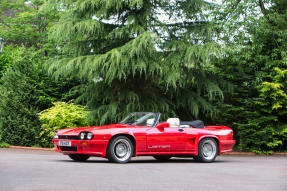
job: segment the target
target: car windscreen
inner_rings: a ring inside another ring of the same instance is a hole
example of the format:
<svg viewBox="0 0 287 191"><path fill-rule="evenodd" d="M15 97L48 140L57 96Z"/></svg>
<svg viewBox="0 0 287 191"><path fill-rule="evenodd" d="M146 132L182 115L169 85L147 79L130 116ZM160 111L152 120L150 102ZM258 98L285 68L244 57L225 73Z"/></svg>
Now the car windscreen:
<svg viewBox="0 0 287 191"><path fill-rule="evenodd" d="M133 113L129 115L120 122L121 124L134 125L142 126L146 126L150 127L154 125L156 118L156 114L154 113Z"/></svg>

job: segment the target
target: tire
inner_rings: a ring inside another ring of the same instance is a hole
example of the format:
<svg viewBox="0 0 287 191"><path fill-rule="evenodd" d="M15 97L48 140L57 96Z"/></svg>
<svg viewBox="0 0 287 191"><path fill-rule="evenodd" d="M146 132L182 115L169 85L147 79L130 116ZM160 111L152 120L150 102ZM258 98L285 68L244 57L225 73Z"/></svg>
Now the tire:
<svg viewBox="0 0 287 191"><path fill-rule="evenodd" d="M89 155L77 154L69 154L68 156L75 161L79 162L83 162L87 160L87 159L91 157Z"/></svg>
<svg viewBox="0 0 287 191"><path fill-rule="evenodd" d="M113 138L108 145L107 150L107 157L110 162L119 163L126 163L130 160L133 155L134 151L134 147L130 139L125 136L120 136Z"/></svg>
<svg viewBox="0 0 287 191"><path fill-rule="evenodd" d="M159 161L164 162L168 161L171 157L172 156L164 155L155 155L157 156L152 156Z"/></svg>
<svg viewBox="0 0 287 191"><path fill-rule="evenodd" d="M218 152L218 145L216 141L212 138L206 138L202 140L201 140L198 146L198 156L195 156L193 157L195 161L197 161L205 163L209 163L214 161L217 156Z"/></svg>

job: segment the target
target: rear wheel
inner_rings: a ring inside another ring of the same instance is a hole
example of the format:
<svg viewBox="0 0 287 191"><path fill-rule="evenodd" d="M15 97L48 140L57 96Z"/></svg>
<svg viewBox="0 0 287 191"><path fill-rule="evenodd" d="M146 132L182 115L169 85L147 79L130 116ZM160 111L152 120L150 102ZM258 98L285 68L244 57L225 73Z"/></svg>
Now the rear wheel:
<svg viewBox="0 0 287 191"><path fill-rule="evenodd" d="M159 161L164 162L168 161L171 157L172 156L164 155L155 155L157 156L152 156Z"/></svg>
<svg viewBox="0 0 287 191"><path fill-rule="evenodd" d="M212 138L206 138L202 140L201 140L198 147L198 156L195 156L193 157L196 161L203 162L207 163L212 162L214 161L218 153L218 145L216 141Z"/></svg>
<svg viewBox="0 0 287 191"><path fill-rule="evenodd" d="M108 144L107 153L107 157L109 160L109 161L117 163L126 163L130 160L133 155L133 145L130 139L125 136L118 136L111 140L112 141Z"/></svg>
<svg viewBox="0 0 287 191"><path fill-rule="evenodd" d="M82 162L87 160L90 156L89 155L75 154L69 154L68 156L75 161Z"/></svg>

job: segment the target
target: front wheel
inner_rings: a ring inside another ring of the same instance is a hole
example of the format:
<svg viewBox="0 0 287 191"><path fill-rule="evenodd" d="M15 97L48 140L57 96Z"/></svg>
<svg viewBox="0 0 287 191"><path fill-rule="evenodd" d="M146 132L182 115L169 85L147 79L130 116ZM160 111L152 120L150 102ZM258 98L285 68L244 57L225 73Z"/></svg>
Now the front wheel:
<svg viewBox="0 0 287 191"><path fill-rule="evenodd" d="M157 156L152 156L159 161L164 162L168 161L171 157L172 156L164 155L155 155Z"/></svg>
<svg viewBox="0 0 287 191"><path fill-rule="evenodd" d="M108 144L107 153L107 157L109 161L117 163L126 163L130 160L133 155L133 145L130 139L125 136L119 136L115 138L111 140L112 141Z"/></svg>
<svg viewBox="0 0 287 191"><path fill-rule="evenodd" d="M80 162L86 161L90 156L89 155L77 154L69 154L68 156L75 161Z"/></svg>
<svg viewBox="0 0 287 191"><path fill-rule="evenodd" d="M198 156L195 156L193 157L196 161L203 162L207 163L212 162L214 161L218 153L218 145L216 141L212 138L206 138L202 140L201 140L198 146Z"/></svg>

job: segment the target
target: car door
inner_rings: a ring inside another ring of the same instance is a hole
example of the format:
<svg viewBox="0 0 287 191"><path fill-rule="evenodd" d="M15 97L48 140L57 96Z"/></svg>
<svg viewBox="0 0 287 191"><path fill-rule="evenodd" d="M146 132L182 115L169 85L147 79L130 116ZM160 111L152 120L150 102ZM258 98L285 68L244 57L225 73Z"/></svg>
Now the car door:
<svg viewBox="0 0 287 191"><path fill-rule="evenodd" d="M186 142L186 133L184 128L165 128L161 130L161 129L156 128L152 128L147 131L147 151L154 152L170 152L183 151L185 150Z"/></svg>

